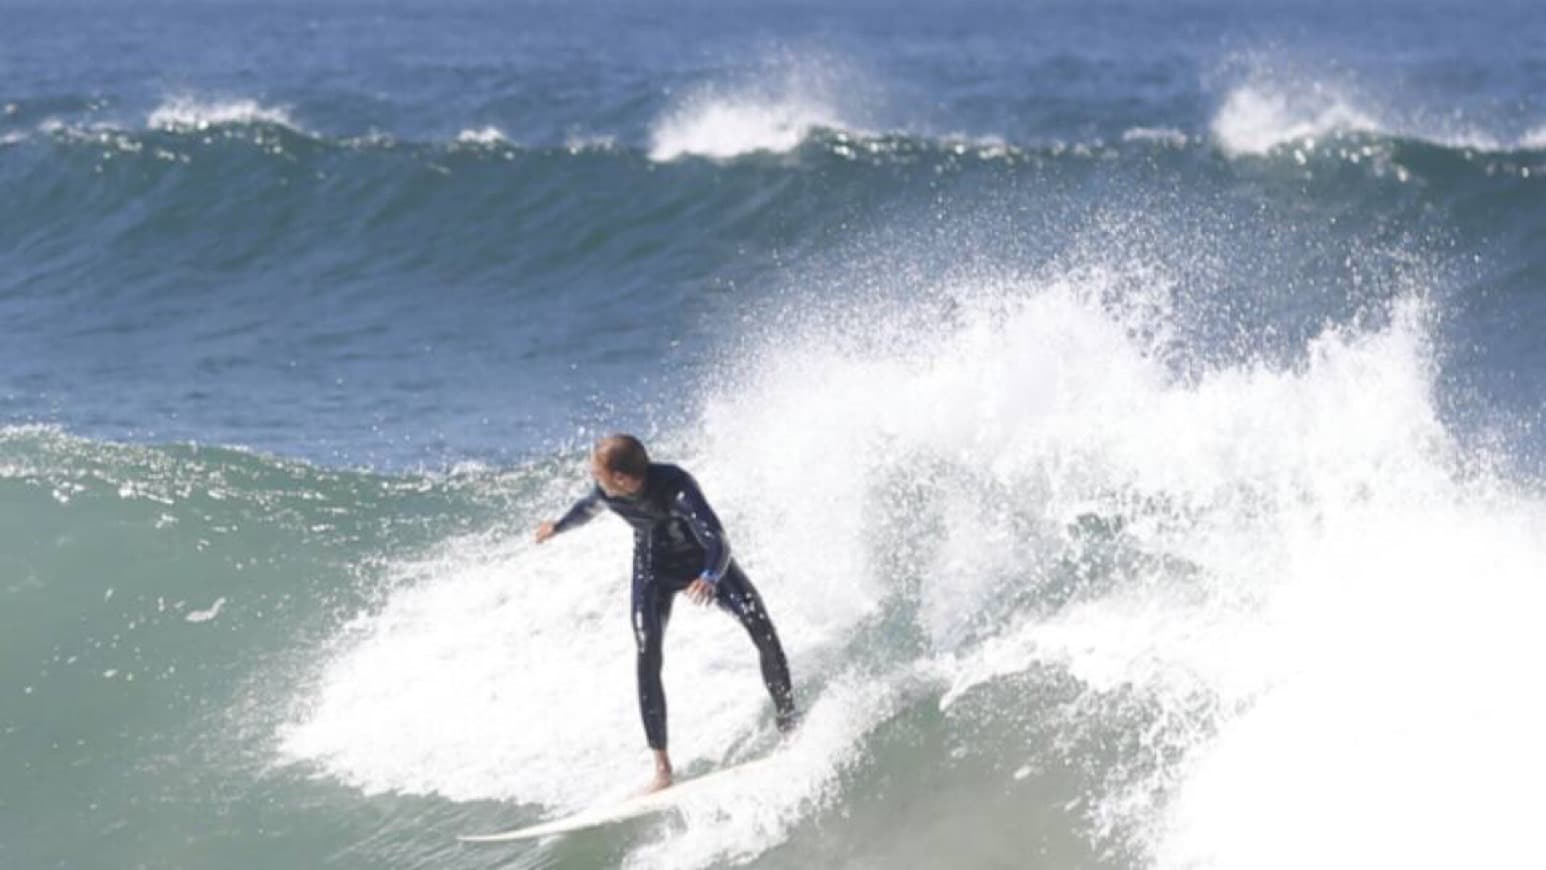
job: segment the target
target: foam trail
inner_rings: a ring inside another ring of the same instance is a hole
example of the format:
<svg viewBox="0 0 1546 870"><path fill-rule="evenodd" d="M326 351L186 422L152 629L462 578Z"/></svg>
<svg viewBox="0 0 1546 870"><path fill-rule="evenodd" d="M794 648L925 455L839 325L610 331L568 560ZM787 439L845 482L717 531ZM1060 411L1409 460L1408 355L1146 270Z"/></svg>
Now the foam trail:
<svg viewBox="0 0 1546 870"><path fill-rule="evenodd" d="M199 623L208 622L217 618L226 602L224 596L215 600L208 609L191 611L184 616L185 621L191 623Z"/></svg>
<svg viewBox="0 0 1546 870"><path fill-rule="evenodd" d="M312 693L281 734L281 758L318 764L325 772L367 792L437 793L457 800L502 799L564 811L639 788L650 769L638 719L628 607L629 534L614 521L600 520L539 548L529 543L524 529L513 537L463 539L424 561L396 565L397 587L380 612L360 617L341 636ZM671 704L673 759L681 770L721 756L770 726L771 707L761 684L753 648L734 619L682 605L673 618L665 673ZM785 647L797 667L812 646L829 641L826 628L805 623L798 608L789 582L749 534L738 536L738 548L778 623ZM690 462L733 530L748 528L732 506L748 498ZM559 512L585 488L577 477L548 486L530 521ZM867 612L870 601L844 612L840 600L819 609L839 629L848 629ZM832 763L824 761L806 780L817 790ZM793 812L802 802L793 796L775 812ZM820 585L820 578L805 577L802 584Z"/></svg>
<svg viewBox="0 0 1546 870"><path fill-rule="evenodd" d="M632 658L625 621L626 602L617 574L628 558L620 542L588 529L556 546L528 553L525 541L460 540L426 561L396 566L401 587L377 614L362 617L348 628L303 714L282 731L281 757L321 763L330 774L369 793L392 791L440 794L456 800L505 799L573 810L617 785L616 773L640 768L627 669L619 666ZM575 678L583 674L590 691L573 692ZM586 723L586 727L550 727L552 722ZM581 548L594 553L590 561L579 558Z"/></svg>
<svg viewBox="0 0 1546 870"><path fill-rule="evenodd" d="M710 867L744 862L787 839L795 825L816 811L828 808L842 797L837 790L838 774L863 757L864 739L872 726L890 716L896 709L905 673L886 679L847 674L826 689L825 700L808 713L797 735L783 748L777 765L731 781L725 788L678 807L685 825L682 833L665 833L631 853L625 866L632 868Z"/></svg>

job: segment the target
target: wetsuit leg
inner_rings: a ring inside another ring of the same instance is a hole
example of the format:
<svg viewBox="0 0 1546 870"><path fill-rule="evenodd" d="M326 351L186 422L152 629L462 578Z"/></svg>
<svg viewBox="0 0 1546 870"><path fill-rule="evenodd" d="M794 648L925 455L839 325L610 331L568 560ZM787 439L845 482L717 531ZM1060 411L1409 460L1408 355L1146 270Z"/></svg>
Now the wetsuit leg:
<svg viewBox="0 0 1546 870"><path fill-rule="evenodd" d="M637 675L640 712L650 749L661 750L667 747L667 711L661 676L663 660L663 635L670 616L674 590L668 589L655 578L647 557L641 558L636 555L632 589L632 618L637 648Z"/></svg>
<svg viewBox="0 0 1546 870"><path fill-rule="evenodd" d="M757 591L736 563L732 561L717 585L717 603L736 618L747 631L758 650L764 683L774 703L777 714L776 721L781 729L787 729L795 724L797 717L787 661L776 632Z"/></svg>

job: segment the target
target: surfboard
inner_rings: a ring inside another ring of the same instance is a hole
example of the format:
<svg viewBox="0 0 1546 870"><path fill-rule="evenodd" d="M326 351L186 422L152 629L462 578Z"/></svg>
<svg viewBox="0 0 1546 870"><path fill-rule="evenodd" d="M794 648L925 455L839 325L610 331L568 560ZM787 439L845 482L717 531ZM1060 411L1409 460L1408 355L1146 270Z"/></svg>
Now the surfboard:
<svg viewBox="0 0 1546 870"><path fill-rule="evenodd" d="M472 843L497 843L534 839L579 831L671 809L695 798L708 796L716 789L725 786L733 779L767 766L773 759L764 758L725 768L675 784L663 790L588 808L569 816L529 826L496 833L457 836L458 841Z"/></svg>

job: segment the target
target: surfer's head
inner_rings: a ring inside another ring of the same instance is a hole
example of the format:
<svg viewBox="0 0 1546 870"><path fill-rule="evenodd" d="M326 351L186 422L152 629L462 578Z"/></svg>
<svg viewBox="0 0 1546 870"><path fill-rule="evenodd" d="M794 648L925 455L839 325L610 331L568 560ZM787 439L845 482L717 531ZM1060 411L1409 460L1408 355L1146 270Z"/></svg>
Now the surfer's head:
<svg viewBox="0 0 1546 870"><path fill-rule="evenodd" d="M601 439L596 444L592 454L591 471L593 477L604 492L611 497L635 495L643 489L650 460L644 446L636 437L626 434L614 434Z"/></svg>

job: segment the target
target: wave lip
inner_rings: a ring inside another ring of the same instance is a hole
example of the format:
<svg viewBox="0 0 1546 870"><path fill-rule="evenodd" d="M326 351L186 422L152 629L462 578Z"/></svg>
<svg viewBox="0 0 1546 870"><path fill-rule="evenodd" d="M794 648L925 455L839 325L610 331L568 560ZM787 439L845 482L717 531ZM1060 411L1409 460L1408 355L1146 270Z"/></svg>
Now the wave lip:
<svg viewBox="0 0 1546 870"><path fill-rule="evenodd" d="M203 131L215 127L266 124L284 127L296 132L302 132L285 107L265 106L252 99L224 100L203 100L185 95L171 98L160 105L149 114L145 123L149 129L171 132Z"/></svg>
<svg viewBox="0 0 1546 870"><path fill-rule="evenodd" d="M726 159L758 153L790 153L822 130L867 136L854 122L854 113L876 96L867 85L867 76L843 58L819 54L803 55L777 54L766 56L748 78L726 81L707 81L686 91L649 126L648 158L661 163L687 156Z"/></svg>
<svg viewBox="0 0 1546 870"><path fill-rule="evenodd" d="M842 129L844 125L833 108L822 101L799 97L765 98L743 95L724 97L700 95L665 117L651 132L650 159L663 162L686 156L697 156L724 159L760 152L784 153L795 149L819 128Z"/></svg>

